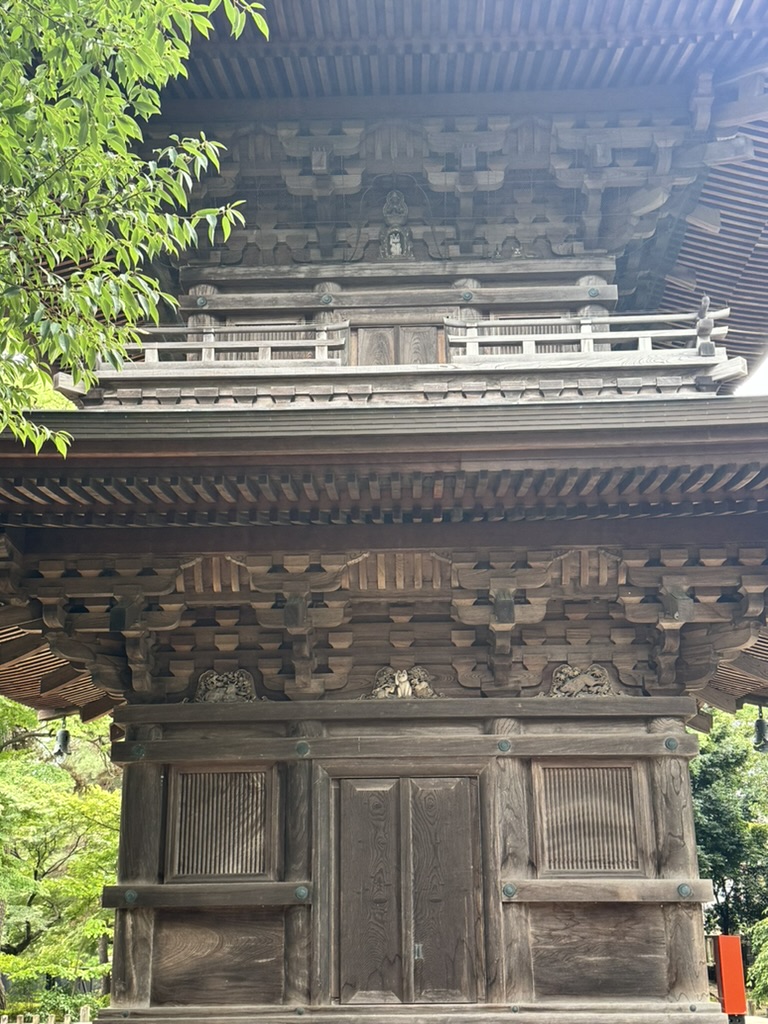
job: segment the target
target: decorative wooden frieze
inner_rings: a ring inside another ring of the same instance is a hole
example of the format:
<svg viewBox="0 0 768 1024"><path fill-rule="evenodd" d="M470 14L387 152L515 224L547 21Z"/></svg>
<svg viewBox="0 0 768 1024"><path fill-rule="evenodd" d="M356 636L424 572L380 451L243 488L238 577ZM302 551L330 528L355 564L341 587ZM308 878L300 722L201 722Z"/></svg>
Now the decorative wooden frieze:
<svg viewBox="0 0 768 1024"><path fill-rule="evenodd" d="M444 260L470 254L503 260L572 255L601 245L619 253L633 238L652 234L654 223L682 186L692 181L702 164L744 159L749 152L742 138L696 147L692 123L638 123L635 111L617 112L613 119L590 119L588 127L565 111L492 117L486 121L440 117L358 120L266 123L232 136L227 160L219 174L206 181L205 190L216 203L236 193L252 199L256 215L246 231L235 230L225 246L209 250L208 263L267 264L289 260L312 262L327 258L352 262L386 260L392 257L380 240L383 199L393 187L393 168L397 168L395 187L403 190L414 211L412 229L421 256ZM273 195L277 181L280 215L262 200L265 185ZM574 225L572 214L575 196L581 197L582 220ZM695 121L699 124L707 101L697 100ZM351 225L349 197L355 197L356 217ZM438 207L451 218L433 216ZM534 172L537 184L533 190L528 177ZM207 257L196 253L196 264ZM387 185L376 184L387 175Z"/></svg>
<svg viewBox="0 0 768 1024"><path fill-rule="evenodd" d="M145 560L113 559L100 568L94 559L44 560L23 570L20 585L40 613L58 651L66 649L77 672L94 671L101 687L114 694L133 692L137 699L189 698L201 673L241 669L253 675L257 694L275 690L294 699L316 699L331 691L352 698L362 695L381 663L403 670L421 663L449 695L468 690L480 695L534 696L548 692L556 669L575 673L560 694L594 665L604 667L618 693L662 695L705 690L718 669L725 671L757 640L768 574L765 548L612 549L594 548L532 550L305 552L195 557L182 565L159 560L160 580ZM464 483L457 472L451 485L458 496ZM403 488L403 478L393 476L386 486ZM491 474L486 474L475 487L491 487ZM361 478L346 483L360 494ZM293 477L279 485L292 490Z"/></svg>

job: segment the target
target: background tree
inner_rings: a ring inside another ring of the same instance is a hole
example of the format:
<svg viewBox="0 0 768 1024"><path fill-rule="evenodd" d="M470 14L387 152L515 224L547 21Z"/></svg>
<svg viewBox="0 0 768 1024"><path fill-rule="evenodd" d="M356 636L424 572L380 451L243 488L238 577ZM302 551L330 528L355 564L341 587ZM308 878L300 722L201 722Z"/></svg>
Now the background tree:
<svg viewBox="0 0 768 1024"><path fill-rule="evenodd" d="M701 739L701 754L692 764L695 821L701 874L713 879L715 902L708 912L708 929L726 934L745 933L762 918L768 907L768 758L753 749L753 726L757 711L749 706L734 715L714 711L712 731Z"/></svg>
<svg viewBox="0 0 768 1024"><path fill-rule="evenodd" d="M40 726L34 713L0 697L0 974L11 980L10 996L16 1010L28 1005L41 1012L64 1009L83 1002L82 987L105 977L110 969L108 953L112 927L111 913L100 908L101 888L114 880L119 821L119 771L109 763L107 721L71 724L72 754L60 764L53 758L54 734L61 723ZM5 1003L4 988L0 984L0 1007Z"/></svg>
<svg viewBox="0 0 768 1024"><path fill-rule="evenodd" d="M160 110L160 91L171 78L183 75L193 36L210 34L214 12L223 11L233 35L240 35L249 21L266 34L261 4L246 0L8 0L0 6L0 337L0 426L39 448L49 437L64 453L69 435L56 434L24 417L36 394L50 385L53 369L59 367L87 386L101 358L118 365L126 343L138 339L132 329L139 321L156 320L162 301L169 301L147 269L151 260L195 244L199 225L212 234L219 223L225 236L242 217L236 206L189 211L189 195L195 180L218 163L220 146L208 139L172 139L161 151L141 156L142 124Z"/></svg>

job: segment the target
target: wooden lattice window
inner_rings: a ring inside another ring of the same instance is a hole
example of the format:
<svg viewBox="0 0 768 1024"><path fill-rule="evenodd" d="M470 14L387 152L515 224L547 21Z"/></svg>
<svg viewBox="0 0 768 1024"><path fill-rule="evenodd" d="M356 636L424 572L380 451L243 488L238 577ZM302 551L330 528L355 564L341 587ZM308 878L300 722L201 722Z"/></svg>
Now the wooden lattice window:
<svg viewBox="0 0 768 1024"><path fill-rule="evenodd" d="M648 834L649 826L647 786L637 764L585 765L536 763L533 767L537 809L537 840L539 875L648 875Z"/></svg>
<svg viewBox="0 0 768 1024"><path fill-rule="evenodd" d="M275 818L277 777L274 768L224 770L185 768L174 770L170 780L166 880L196 880L215 879L220 881L275 877Z"/></svg>

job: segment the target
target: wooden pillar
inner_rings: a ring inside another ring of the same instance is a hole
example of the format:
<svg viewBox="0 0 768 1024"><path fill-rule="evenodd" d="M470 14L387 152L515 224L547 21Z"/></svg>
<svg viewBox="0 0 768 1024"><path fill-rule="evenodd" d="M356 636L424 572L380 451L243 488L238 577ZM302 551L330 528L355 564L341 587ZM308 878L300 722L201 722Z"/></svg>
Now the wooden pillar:
<svg viewBox="0 0 768 1024"><path fill-rule="evenodd" d="M287 767L285 811L285 880L303 884L309 880L312 869L312 841L311 794L312 764L308 761L298 761ZM298 905L285 908L285 948L284 1001L289 1004L306 1004L310 1002L311 907ZM323 735L322 724L309 721L296 723L290 733L297 737L314 737Z"/></svg>
<svg viewBox="0 0 768 1024"><path fill-rule="evenodd" d="M682 887L698 877L698 867L689 766L687 758L665 757L653 761L651 767L652 797L655 821L657 870L659 878L678 879ZM708 983L704 944L703 918L700 904L675 903L662 907L667 951L669 996L676 1001L692 1003L708 1001ZM650 724L649 731L669 733L668 742L672 743L685 732L681 722L657 718Z"/></svg>
<svg viewBox="0 0 768 1024"><path fill-rule="evenodd" d="M162 765L154 764L128 764L124 771L120 845L118 863L118 877L120 884L151 884L159 881L161 869L164 782ZM117 1006L146 1007L150 1005L155 910L138 908L116 911L112 984L112 1005ZM136 741L161 739L161 729L149 726L136 737Z"/></svg>
<svg viewBox="0 0 768 1024"><path fill-rule="evenodd" d="M497 863L499 872L493 879L493 901L500 904L502 887L508 879L532 877L530 823L530 770L526 762L517 758L499 758L494 769L498 826L493 835L486 834L485 841L498 843ZM529 932L528 907L524 904L506 903L503 907L503 941L504 959L502 979L504 987L502 1000L514 1003L533 1000L534 992ZM512 720L499 719L492 722L490 731L502 737L520 734L520 723ZM489 954L489 965L493 962Z"/></svg>

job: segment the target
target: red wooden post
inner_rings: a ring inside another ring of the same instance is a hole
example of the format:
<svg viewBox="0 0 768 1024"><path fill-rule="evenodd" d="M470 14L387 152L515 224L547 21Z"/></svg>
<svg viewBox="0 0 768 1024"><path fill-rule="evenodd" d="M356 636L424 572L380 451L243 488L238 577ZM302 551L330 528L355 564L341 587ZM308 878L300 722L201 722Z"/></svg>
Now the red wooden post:
<svg viewBox="0 0 768 1024"><path fill-rule="evenodd" d="M745 1014L747 1010L746 994L742 959L741 940L739 936L724 935L715 937L715 959L718 994L722 1010L730 1016L734 1015Z"/></svg>

